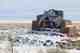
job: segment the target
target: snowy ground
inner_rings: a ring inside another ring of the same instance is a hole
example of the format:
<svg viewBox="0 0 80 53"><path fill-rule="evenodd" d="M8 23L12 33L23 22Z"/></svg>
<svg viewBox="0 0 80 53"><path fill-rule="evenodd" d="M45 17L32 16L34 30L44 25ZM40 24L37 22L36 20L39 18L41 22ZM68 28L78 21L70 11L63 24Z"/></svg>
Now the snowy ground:
<svg viewBox="0 0 80 53"><path fill-rule="evenodd" d="M56 48L56 44L55 43L56 41L60 41L60 40L64 39L64 37L60 38L62 37L58 36L56 38L55 34L54 36L49 36L45 34L36 34L36 33L31 35L31 33L27 33L27 30L22 28L20 29L14 29L0 30L0 53L55 53L59 50L54 49ZM70 51L70 52L71 53L71 51L74 51L72 50L67 50ZM20 42L16 42L16 40L19 41ZM74 53L76 53L77 50L74 50L76 52ZM17 38L21 38L19 39L17 40ZM47 43L47 45L45 44L43 43ZM66 36L65 38L68 39ZM52 41L53 43L51 46ZM46 41L49 40L51 41ZM61 52L62 53L62 49ZM36 41L33 41L34 40Z"/></svg>

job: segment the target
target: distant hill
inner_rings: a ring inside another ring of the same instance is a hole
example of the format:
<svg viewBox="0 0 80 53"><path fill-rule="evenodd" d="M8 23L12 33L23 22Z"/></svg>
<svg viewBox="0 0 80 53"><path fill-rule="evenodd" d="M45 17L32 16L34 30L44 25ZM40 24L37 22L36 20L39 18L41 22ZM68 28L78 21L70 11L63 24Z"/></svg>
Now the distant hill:
<svg viewBox="0 0 80 53"><path fill-rule="evenodd" d="M10 21L12 20L8 21L3 20L3 22L1 19L0 24L0 28L24 28L31 29L32 25L32 22L30 21L12 21L14 20Z"/></svg>

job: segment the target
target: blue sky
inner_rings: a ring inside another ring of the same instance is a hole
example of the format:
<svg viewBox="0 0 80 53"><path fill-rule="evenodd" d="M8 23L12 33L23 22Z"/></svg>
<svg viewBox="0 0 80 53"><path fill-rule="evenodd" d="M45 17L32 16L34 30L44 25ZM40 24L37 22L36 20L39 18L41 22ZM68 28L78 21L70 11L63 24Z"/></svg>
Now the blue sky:
<svg viewBox="0 0 80 53"><path fill-rule="evenodd" d="M36 18L36 15L43 13L45 10L52 9L52 8L62 10L64 11L64 17L65 19L76 20L80 20L80 0L0 0L0 20L32 20Z"/></svg>

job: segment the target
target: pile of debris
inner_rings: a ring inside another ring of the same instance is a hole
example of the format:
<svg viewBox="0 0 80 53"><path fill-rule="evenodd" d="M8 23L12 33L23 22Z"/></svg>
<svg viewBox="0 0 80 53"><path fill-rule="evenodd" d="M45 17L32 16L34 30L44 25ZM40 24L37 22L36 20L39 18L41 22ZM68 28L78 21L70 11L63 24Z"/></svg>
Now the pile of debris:
<svg viewBox="0 0 80 53"><path fill-rule="evenodd" d="M64 34L65 30L65 20L63 18L63 11L59 10L50 9L50 10L44 12L44 13L37 16L37 20L32 21L32 31L29 32L31 33L27 33L26 31L25 35L22 31L23 34L19 35L21 34L17 34L17 39L16 37L17 41L16 42L18 47L24 47L22 46L29 47L27 46L32 47L58 47L55 45L59 44L60 41L60 44L63 39L68 39L67 35ZM61 46L63 46L62 43Z"/></svg>
<svg viewBox="0 0 80 53"><path fill-rule="evenodd" d="M63 35L65 34L53 32L43 32L33 31L31 32L26 33L28 34L21 35L17 35L16 41L17 40L16 42L18 47L24 47L31 48L35 48L39 47L44 48L46 47L51 48L52 47L53 48L54 47L55 49L58 44L57 42L59 42L65 39L69 39L65 36Z"/></svg>

